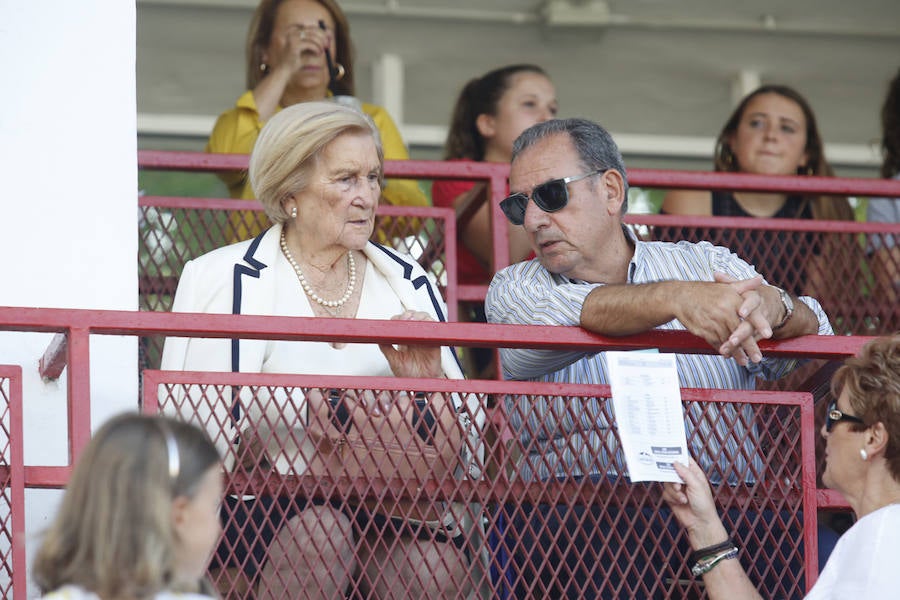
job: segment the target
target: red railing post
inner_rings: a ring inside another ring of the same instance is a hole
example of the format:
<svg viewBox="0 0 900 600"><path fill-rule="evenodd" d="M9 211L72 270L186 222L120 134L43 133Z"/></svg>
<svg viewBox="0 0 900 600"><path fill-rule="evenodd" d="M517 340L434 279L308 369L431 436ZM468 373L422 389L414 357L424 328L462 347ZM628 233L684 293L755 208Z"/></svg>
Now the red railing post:
<svg viewBox="0 0 900 600"><path fill-rule="evenodd" d="M816 476L817 471L816 467L815 438L818 434L815 427L813 394L807 394L808 401L803 403L800 408L801 459L802 463L801 471L803 478L801 485L803 496L803 530L805 570L807 575L806 581L807 593L816 580L819 569L818 560L818 510L816 494L817 485Z"/></svg>
<svg viewBox="0 0 900 600"><path fill-rule="evenodd" d="M74 464L83 449L87 444L91 435L90 338L90 324L80 324L71 326L68 331L67 359L68 367L68 427L70 464Z"/></svg>
<svg viewBox="0 0 900 600"><path fill-rule="evenodd" d="M0 379L5 378L9 383L9 454L10 509L11 529L10 534L12 567L11 571L12 597L25 597L27 589L26 528L25 523L25 489L27 482L24 464L24 435L22 369L17 365L0 367Z"/></svg>

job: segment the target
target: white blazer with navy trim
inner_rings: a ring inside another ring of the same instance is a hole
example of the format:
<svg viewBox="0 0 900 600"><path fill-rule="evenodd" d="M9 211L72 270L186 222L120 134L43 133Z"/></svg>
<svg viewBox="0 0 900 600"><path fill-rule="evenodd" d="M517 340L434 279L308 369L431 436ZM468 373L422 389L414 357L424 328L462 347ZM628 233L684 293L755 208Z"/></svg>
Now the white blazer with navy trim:
<svg viewBox="0 0 900 600"><path fill-rule="evenodd" d="M279 244L281 225L275 225L256 238L220 248L188 262L183 269L172 308L172 312L194 312L226 314L274 315L277 281L272 266L281 252ZM267 342L262 340L238 340L203 338L173 338L166 339L161 369L169 370L260 372ZM446 309L440 293L419 264L411 257L370 241L363 251L370 262L387 280L405 309L428 312L437 321L446 322ZM442 369L446 378L464 378L459 363L453 350L446 346L442 350Z"/></svg>

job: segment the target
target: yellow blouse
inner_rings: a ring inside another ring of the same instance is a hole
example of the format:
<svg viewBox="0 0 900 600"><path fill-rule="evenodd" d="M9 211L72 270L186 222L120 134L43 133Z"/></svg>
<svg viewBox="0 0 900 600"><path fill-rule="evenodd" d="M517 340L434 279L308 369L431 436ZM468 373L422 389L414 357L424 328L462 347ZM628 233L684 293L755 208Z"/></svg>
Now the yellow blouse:
<svg viewBox="0 0 900 600"><path fill-rule="evenodd" d="M218 117L205 149L206 153L222 153L249 154L264 123L259 117L252 90L248 90L241 95L234 107L224 112ZM373 104L361 103L362 111L371 118L380 132L385 160L405 160L409 158L408 151L396 126L386 109ZM393 205L416 206L429 206L429 201L415 180L399 179L388 179L383 194L384 201ZM238 199L253 199L254 197L246 172L230 171L217 174L228 186L230 197ZM237 230L237 239L246 239L259 234L262 229L252 214L243 215L235 212L232 221Z"/></svg>

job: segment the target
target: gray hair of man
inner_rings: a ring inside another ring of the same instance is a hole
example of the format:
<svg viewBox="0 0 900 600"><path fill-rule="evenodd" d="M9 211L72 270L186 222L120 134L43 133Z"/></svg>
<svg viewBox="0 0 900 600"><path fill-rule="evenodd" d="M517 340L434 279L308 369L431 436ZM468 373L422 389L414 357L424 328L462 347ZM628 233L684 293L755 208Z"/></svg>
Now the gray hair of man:
<svg viewBox="0 0 900 600"><path fill-rule="evenodd" d="M589 120L580 118L569 118L567 119L554 119L533 125L522 133L514 142L511 161L515 161L518 155L541 140L557 134L567 134L571 140L580 160L583 171L610 169L616 170L622 177L624 196L621 214L627 213L628 193L627 175L623 159L617 145L608 131L598 124Z"/></svg>
<svg viewBox="0 0 900 600"><path fill-rule="evenodd" d="M328 145L338 137L347 133L365 133L374 137L379 163L383 170L384 157L379 132L369 117L357 109L329 101L298 103L282 109L267 122L260 132L250 157L248 173L252 189L272 223L283 223L289 219L283 201L303 190L309 185L320 156Z"/></svg>

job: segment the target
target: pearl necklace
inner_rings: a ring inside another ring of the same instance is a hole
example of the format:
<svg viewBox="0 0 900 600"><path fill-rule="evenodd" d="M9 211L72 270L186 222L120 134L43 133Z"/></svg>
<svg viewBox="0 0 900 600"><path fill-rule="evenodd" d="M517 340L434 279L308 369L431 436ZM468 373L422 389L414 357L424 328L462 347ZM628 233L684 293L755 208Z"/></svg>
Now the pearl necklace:
<svg viewBox="0 0 900 600"><path fill-rule="evenodd" d="M343 296L337 300L327 300L318 295L310 286L287 246L284 228L281 233L280 242L282 251L287 260L295 272L303 290L308 296L311 299L321 306L329 308L341 308L351 297L355 289L356 277L356 266L352 251L348 251L347 258L349 275L347 288Z"/></svg>

